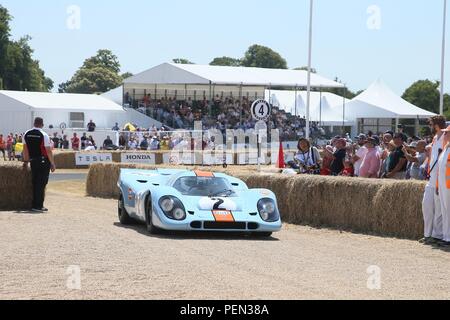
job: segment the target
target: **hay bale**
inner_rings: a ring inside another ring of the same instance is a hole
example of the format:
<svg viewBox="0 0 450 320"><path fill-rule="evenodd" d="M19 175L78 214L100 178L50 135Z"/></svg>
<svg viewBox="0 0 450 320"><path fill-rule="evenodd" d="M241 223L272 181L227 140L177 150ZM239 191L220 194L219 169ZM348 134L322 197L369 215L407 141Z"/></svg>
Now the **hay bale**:
<svg viewBox="0 0 450 320"><path fill-rule="evenodd" d="M76 153L72 151L59 151L54 153L54 158L55 164L58 169L77 169L75 155Z"/></svg>
<svg viewBox="0 0 450 320"><path fill-rule="evenodd" d="M32 194L31 173L30 169L24 169L21 164L12 163L1 163L0 168L0 210L4 211L19 210L30 210L32 203Z"/></svg>

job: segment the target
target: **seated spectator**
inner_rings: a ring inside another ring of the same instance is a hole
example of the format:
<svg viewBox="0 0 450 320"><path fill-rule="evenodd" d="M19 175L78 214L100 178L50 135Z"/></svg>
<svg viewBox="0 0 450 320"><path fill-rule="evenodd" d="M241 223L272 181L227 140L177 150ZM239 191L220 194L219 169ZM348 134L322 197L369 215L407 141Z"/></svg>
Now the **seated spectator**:
<svg viewBox="0 0 450 320"><path fill-rule="evenodd" d="M125 150L127 145L126 139L124 134L122 134L124 133L120 134L119 139L119 147L121 150Z"/></svg>
<svg viewBox="0 0 450 320"><path fill-rule="evenodd" d="M95 149L97 148L93 145L92 141L88 140L86 144L86 147L84 151L88 152L93 151L97 150Z"/></svg>
<svg viewBox="0 0 450 320"><path fill-rule="evenodd" d="M320 165L322 160L319 152L316 148L311 146L309 140L303 138L298 141L298 151L294 158L294 161L290 161L288 164L292 169L299 170L299 173L304 174L313 174L317 175L320 174Z"/></svg>
<svg viewBox="0 0 450 320"><path fill-rule="evenodd" d="M111 140L110 136L106 136L108 137L104 140L103 147L104 150L113 150L115 146L114 145L113 141Z"/></svg>
<svg viewBox="0 0 450 320"><path fill-rule="evenodd" d="M91 143L89 144L95 147L96 150L97 148L97 146L92 136L89 136L88 141Z"/></svg>
<svg viewBox="0 0 450 320"><path fill-rule="evenodd" d="M380 153L378 152L377 147L380 142L378 137L374 136L368 139L365 146L368 150L365 156L362 161L360 169L360 178L378 178L379 176L381 161Z"/></svg>
<svg viewBox="0 0 450 320"><path fill-rule="evenodd" d="M136 140L134 138L130 138L129 142L128 143L128 149L131 150L136 150L138 145L137 144Z"/></svg>
<svg viewBox="0 0 450 320"><path fill-rule="evenodd" d="M154 150L153 151L161 149L160 148L160 142L157 136L154 136L150 143L150 150Z"/></svg>
<svg viewBox="0 0 450 320"><path fill-rule="evenodd" d="M140 144L140 150L145 151L147 151L149 148L149 144L147 136L144 136L144 138L142 142Z"/></svg>

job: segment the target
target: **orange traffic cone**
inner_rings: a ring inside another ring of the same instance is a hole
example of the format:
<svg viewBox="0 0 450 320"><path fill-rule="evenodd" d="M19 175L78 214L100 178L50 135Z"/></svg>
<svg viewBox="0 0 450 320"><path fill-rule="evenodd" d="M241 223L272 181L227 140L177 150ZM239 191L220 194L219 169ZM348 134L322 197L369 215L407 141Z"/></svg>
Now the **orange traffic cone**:
<svg viewBox="0 0 450 320"><path fill-rule="evenodd" d="M282 142L280 142L280 145L278 159L277 167L280 169L284 169L286 167L285 162L284 150L283 147Z"/></svg>

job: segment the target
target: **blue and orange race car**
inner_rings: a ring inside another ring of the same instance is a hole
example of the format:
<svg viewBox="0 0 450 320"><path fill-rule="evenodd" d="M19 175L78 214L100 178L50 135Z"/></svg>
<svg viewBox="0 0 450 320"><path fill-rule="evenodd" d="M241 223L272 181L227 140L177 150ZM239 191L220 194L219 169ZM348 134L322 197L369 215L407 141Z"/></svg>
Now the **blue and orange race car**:
<svg viewBox="0 0 450 320"><path fill-rule="evenodd" d="M263 237L270 237L273 232L281 231L282 223L275 194L269 190L263 189L250 189L242 180L220 173L183 170L144 170L122 169L118 185L120 189L120 197L118 203L118 213L120 222L126 225L138 221L145 223L150 234L154 234L162 230L189 231L247 232L253 235Z"/></svg>

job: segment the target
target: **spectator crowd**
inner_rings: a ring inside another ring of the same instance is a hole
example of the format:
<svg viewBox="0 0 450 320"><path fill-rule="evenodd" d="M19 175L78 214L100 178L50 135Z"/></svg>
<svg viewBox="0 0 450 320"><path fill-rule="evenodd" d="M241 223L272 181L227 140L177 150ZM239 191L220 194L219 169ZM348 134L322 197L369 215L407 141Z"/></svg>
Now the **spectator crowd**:
<svg viewBox="0 0 450 320"><path fill-rule="evenodd" d="M427 180L432 166L430 160L433 136L423 138L415 137L408 137L400 127L399 132L388 131L378 135L373 133L361 134L352 141L348 138L337 136L333 138L329 144L320 150L311 145L309 141L303 138L299 140L298 151L293 160L288 162L288 167L300 174L309 174L371 178L380 178L404 180ZM441 116L430 118L429 123L433 132L437 131L436 124L444 121Z"/></svg>

